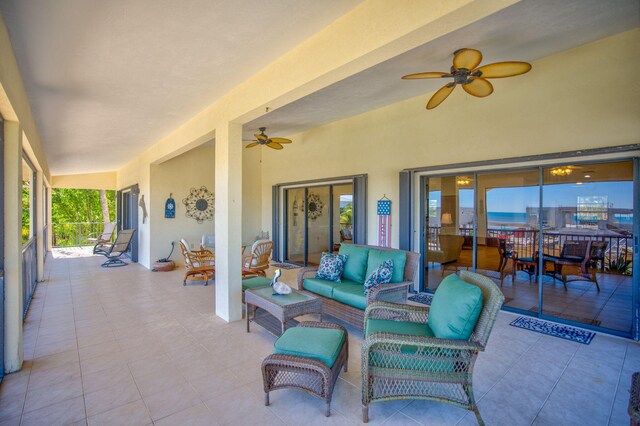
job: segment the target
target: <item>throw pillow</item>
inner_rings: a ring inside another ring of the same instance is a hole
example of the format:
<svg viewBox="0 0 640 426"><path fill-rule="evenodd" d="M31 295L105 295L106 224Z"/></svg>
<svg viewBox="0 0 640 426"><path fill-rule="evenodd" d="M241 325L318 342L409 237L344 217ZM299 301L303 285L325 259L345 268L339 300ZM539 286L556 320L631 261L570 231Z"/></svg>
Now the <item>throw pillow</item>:
<svg viewBox="0 0 640 426"><path fill-rule="evenodd" d="M368 293L370 289L380 284L388 283L391 281L393 273L393 259L388 259L382 263L374 270L371 273L366 279L364 283L365 293Z"/></svg>
<svg viewBox="0 0 640 426"><path fill-rule="evenodd" d="M320 264L316 273L316 278L318 278L334 282L340 283L345 264L348 256L347 255L335 254L324 252L322 254Z"/></svg>

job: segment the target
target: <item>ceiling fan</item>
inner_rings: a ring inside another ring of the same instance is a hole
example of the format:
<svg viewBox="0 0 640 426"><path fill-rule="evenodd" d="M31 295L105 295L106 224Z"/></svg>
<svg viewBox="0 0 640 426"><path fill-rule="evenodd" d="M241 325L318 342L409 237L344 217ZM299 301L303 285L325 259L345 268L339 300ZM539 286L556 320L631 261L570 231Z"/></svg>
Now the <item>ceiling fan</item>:
<svg viewBox="0 0 640 426"><path fill-rule="evenodd" d="M283 149L282 144L288 144L293 142L290 139L273 137L275 138L270 138L264 133L267 127L261 127L258 129L262 132L258 134L254 134L255 139L245 147L250 148L261 145L265 145L273 149L279 150Z"/></svg>
<svg viewBox="0 0 640 426"><path fill-rule="evenodd" d="M482 60L482 54L479 50L463 48L454 52L453 64L449 73L441 72L427 72L405 75L401 79L453 78L452 82L448 83L437 91L428 102L426 108L432 110L444 101L459 83L467 93L477 97L487 97L493 92L493 86L486 78L502 78L516 76L528 72L531 68L531 64L524 62L498 62L478 67Z"/></svg>

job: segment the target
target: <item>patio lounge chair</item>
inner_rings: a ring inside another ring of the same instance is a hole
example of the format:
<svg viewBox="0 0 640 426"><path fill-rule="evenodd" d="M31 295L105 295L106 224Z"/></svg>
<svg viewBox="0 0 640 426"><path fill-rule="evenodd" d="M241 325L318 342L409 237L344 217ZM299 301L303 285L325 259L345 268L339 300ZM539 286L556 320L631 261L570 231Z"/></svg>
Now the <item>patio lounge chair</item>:
<svg viewBox="0 0 640 426"><path fill-rule="evenodd" d="M484 424L475 401L473 390L473 368L479 352L484 351L498 313L504 300L504 296L496 284L489 278L469 271L461 271L458 275L450 275L442 281L435 294L430 308L384 302L375 302L368 306L365 313L365 337L362 346L362 412L363 422L368 422L368 407L371 402L407 399L425 399L448 403L473 411L479 424Z"/></svg>
<svg viewBox="0 0 640 426"><path fill-rule="evenodd" d="M100 266L105 267L118 267L127 265L128 263L123 261L122 258L128 250L134 235L136 229L126 229L119 232L114 243L105 242L96 244L93 250L93 254L97 254L104 255L108 259Z"/></svg>
<svg viewBox="0 0 640 426"><path fill-rule="evenodd" d="M568 289L566 283L576 281L587 281L595 283L598 293L600 288L596 278L596 272L589 273L589 267L592 251L592 242L585 240L567 240L563 245L560 256L556 256L544 255L545 269L547 265L551 265L551 269L545 273L555 279L560 279L563 283L565 290ZM568 276L576 276L569 280Z"/></svg>
<svg viewBox="0 0 640 426"><path fill-rule="evenodd" d="M192 250L189 244L186 240L182 239L180 243L181 250L184 257L185 267L186 268L183 280L183 286L186 286L187 278L191 276L202 276L205 280L204 286L208 286L208 280L215 277L215 256L211 251L206 249L196 250Z"/></svg>
<svg viewBox="0 0 640 426"><path fill-rule="evenodd" d="M116 222L111 222L109 223L105 223L103 227L103 231L100 233L94 232L96 233L90 233L87 237L87 242L94 245L101 243L106 243L110 242L116 227Z"/></svg>

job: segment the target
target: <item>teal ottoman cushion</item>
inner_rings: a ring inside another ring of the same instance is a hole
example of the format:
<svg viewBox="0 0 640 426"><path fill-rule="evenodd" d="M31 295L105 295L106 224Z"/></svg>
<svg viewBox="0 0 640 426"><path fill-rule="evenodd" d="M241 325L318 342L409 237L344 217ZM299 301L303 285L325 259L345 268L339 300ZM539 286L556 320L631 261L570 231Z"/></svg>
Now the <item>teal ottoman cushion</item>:
<svg viewBox="0 0 640 426"><path fill-rule="evenodd" d="M311 358L324 362L330 369L336 361L345 338L344 331L333 329L302 327L295 327L287 330L281 337L277 339L274 345L274 353Z"/></svg>
<svg viewBox="0 0 640 426"><path fill-rule="evenodd" d="M342 284L336 286L333 291L333 299L337 301L362 310L366 309L366 297L364 287L362 284L352 283L347 283L343 282Z"/></svg>
<svg viewBox="0 0 640 426"><path fill-rule="evenodd" d="M269 286L271 283L271 279L264 277L250 277L252 278L242 279L242 290L244 291L250 289L261 287Z"/></svg>
<svg viewBox="0 0 640 426"><path fill-rule="evenodd" d="M339 250L339 254L343 254L348 256L345 265L343 275L342 275L344 279L360 283L364 283L366 276L368 256L370 248L366 247L358 247L351 244L342 244Z"/></svg>
<svg viewBox="0 0 640 426"><path fill-rule="evenodd" d="M482 292L480 288L464 281L457 275L453 274L446 277L439 285L434 295L429 312L428 324L436 337L464 340L468 340L474 329L482 308Z"/></svg>
<svg viewBox="0 0 640 426"><path fill-rule="evenodd" d="M390 282L393 283L404 281L404 272L406 261L406 252L399 250L381 250L371 249L369 252L368 261L365 279L382 263L389 259L393 259L393 274Z"/></svg>

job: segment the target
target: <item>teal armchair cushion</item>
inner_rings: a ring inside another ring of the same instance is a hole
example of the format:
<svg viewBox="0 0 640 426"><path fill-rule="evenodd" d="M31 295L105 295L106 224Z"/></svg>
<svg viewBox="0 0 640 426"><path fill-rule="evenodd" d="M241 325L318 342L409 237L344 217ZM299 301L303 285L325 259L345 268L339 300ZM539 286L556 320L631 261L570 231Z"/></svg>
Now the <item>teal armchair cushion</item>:
<svg viewBox="0 0 640 426"><path fill-rule="evenodd" d="M436 338L443 338L463 340L468 340L472 333L482 309L482 292L480 288L464 281L456 273L446 277L440 284L434 295L429 312L428 323Z"/></svg>
<svg viewBox="0 0 640 426"><path fill-rule="evenodd" d="M366 309L366 298L364 286L361 284L353 283L349 284L344 282L333 288L333 300L337 301L362 310Z"/></svg>
<svg viewBox="0 0 640 426"><path fill-rule="evenodd" d="M399 250L381 250L371 249L368 256L366 276L367 277L382 263L389 259L393 260L393 271L390 283L400 282L404 281L404 272L406 261L406 252Z"/></svg>
<svg viewBox="0 0 640 426"><path fill-rule="evenodd" d="M242 280L242 290L244 291L248 289L258 288L261 287L270 286L272 280L270 278L262 277L253 277L247 278Z"/></svg>
<svg viewBox="0 0 640 426"><path fill-rule="evenodd" d="M330 369L336 361L345 338L344 332L336 329L315 328L309 327L295 327L287 330L281 337L277 339L274 345L274 353L311 358L324 362Z"/></svg>
<svg viewBox="0 0 640 426"><path fill-rule="evenodd" d="M358 247L351 244L342 244L339 250L339 254L346 255L348 256L344 267L343 277L344 279L360 283L364 283L366 276L368 262L368 258L370 249L367 247ZM382 262L378 262L375 266L377 267Z"/></svg>

